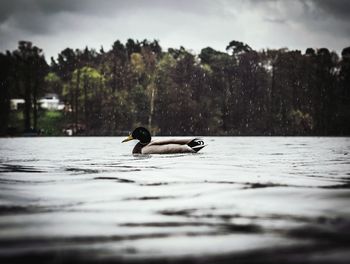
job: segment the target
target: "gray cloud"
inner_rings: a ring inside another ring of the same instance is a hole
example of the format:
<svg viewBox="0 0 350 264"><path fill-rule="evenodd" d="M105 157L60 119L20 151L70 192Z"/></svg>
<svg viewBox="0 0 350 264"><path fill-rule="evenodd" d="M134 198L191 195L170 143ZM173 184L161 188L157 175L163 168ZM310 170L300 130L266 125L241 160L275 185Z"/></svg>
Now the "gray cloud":
<svg viewBox="0 0 350 264"><path fill-rule="evenodd" d="M249 0L250 6L252 8L259 8L265 17L264 21L272 23L285 24L297 25L301 29L309 30L309 34L318 34L320 35L345 38L350 34L350 1L346 0L266 0Z"/></svg>
<svg viewBox="0 0 350 264"><path fill-rule="evenodd" d="M316 6L326 14L330 15L336 18L337 19L346 20L350 20L350 1L346 0L312 0L313 4Z"/></svg>
<svg viewBox="0 0 350 264"><path fill-rule="evenodd" d="M303 0L305 7L306 5L305 12L306 14L303 20L305 27L310 29L310 31L314 30L323 34L328 35L333 37L348 38L350 35L350 1L342 0Z"/></svg>
<svg viewBox="0 0 350 264"><path fill-rule="evenodd" d="M78 12L79 10L78 2L66 0L55 1L43 0L13 0L11 1L2 1L0 5L0 34L3 27L7 28L7 30L17 30L37 34L42 34L50 32L50 28L52 24L52 17L62 12Z"/></svg>
<svg viewBox="0 0 350 264"><path fill-rule="evenodd" d="M264 19L266 21L272 23L284 24L288 21L286 19L276 18L272 17L268 17Z"/></svg>
<svg viewBox="0 0 350 264"><path fill-rule="evenodd" d="M17 41L24 39L31 40L50 55L54 55L68 46L75 48L109 46L117 39L124 40L129 37L140 39L147 38L160 40L162 46L167 47L171 46L176 47L183 45L188 48L198 51L202 48L210 45L214 48L224 50L229 41L235 39L246 42L256 49L285 47L303 49L310 47L326 46L339 51L350 42L350 1L342 0L218 0L104 0L12 0L10 1L0 1L0 51L16 48Z"/></svg>
<svg viewBox="0 0 350 264"><path fill-rule="evenodd" d="M27 14L33 17L37 15L48 15L65 11L78 11L79 9L78 1L60 0L61 1L39 0L13 0L11 1L2 1L0 4L1 7L0 12L0 22L4 22L11 17L19 17L24 14Z"/></svg>
<svg viewBox="0 0 350 264"><path fill-rule="evenodd" d="M47 0L12 0L10 1L2 1L0 4L0 25L5 24L12 28L40 34L50 31L54 18L63 13L69 13L79 15L87 15L104 18L110 16L115 16L125 12L132 14L134 11L144 10L144 12L154 9L158 9L159 11L188 13L197 14L203 16L208 16L221 10L219 1L213 4L213 1L205 0L194 0L196 1L180 0L175 1L167 0L155 0L151 1L143 0L130 1L120 0L103 0L99 1L93 0L61 0L57 1Z"/></svg>

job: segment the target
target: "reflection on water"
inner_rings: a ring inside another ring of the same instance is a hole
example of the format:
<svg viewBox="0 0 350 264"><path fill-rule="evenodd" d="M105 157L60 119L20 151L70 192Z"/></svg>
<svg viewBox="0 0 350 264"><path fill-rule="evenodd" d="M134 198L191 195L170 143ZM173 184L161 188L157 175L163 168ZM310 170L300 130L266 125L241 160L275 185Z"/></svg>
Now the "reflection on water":
<svg viewBox="0 0 350 264"><path fill-rule="evenodd" d="M240 263L346 263L350 257L350 189L350 138L298 138L230 137L220 138L213 137L204 139L210 144L197 154L131 156L132 144L120 144L121 138L30 138L0 139L0 263L21 263L25 261L64 263L72 262L91 263L129 263L147 260L153 263L168 261L175 263L231 263L233 259Z"/></svg>

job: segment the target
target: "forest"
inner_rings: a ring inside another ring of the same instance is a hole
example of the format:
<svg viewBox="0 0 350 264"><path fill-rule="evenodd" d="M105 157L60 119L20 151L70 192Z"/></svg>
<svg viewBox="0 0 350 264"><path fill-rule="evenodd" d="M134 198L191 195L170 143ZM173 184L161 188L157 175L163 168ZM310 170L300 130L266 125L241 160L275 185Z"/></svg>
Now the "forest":
<svg viewBox="0 0 350 264"><path fill-rule="evenodd" d="M84 48L75 50L68 48L61 51L56 58L46 59L43 50L28 41L20 41L16 50L0 53L0 136L40 135L45 136L57 136L66 135L69 130L72 135L87 136L107 136L124 135L138 126L148 127L154 135L213 135L248 136L252 135L265 136L271 135L282 136L350 136L350 47L344 48L340 55L325 48L308 48L304 51L283 49L254 50L247 44L234 40L227 44L226 53L209 47L203 48L198 54L183 47L163 50L158 41L128 39L125 44L116 40L109 50ZM39 99L49 93L57 94L65 107L61 110L48 110L41 107ZM11 109L11 102L14 98L23 99L23 105L17 109Z"/></svg>

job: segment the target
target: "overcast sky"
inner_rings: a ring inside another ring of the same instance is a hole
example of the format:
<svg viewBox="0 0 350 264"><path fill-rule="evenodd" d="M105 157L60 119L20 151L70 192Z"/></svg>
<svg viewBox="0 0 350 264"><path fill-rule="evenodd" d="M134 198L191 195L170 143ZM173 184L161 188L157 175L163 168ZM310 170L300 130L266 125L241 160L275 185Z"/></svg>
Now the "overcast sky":
<svg viewBox="0 0 350 264"><path fill-rule="evenodd" d="M210 46L218 50L224 51L228 43L232 40L243 41L255 49L288 47L290 49L299 49L303 51L308 47L320 48L326 47L339 53L345 47L350 46L350 0L344 0L165 0L0 0L0 52L16 49L18 40L28 40L44 50L46 57L54 56L67 47L82 49L86 46L98 49L103 46L105 50L109 49L115 40L120 39L123 43L129 38L141 40L146 38L151 40L158 39L163 48L183 46L197 53L204 47Z"/></svg>

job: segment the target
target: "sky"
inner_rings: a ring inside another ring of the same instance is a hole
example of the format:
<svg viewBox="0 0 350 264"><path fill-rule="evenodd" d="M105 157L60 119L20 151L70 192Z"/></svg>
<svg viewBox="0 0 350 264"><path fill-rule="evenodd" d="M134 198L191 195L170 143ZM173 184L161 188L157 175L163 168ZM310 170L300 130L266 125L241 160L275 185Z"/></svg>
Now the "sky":
<svg viewBox="0 0 350 264"><path fill-rule="evenodd" d="M297 49L304 51L307 47L318 48L326 47L339 53L344 48L350 46L350 0L345 0L0 0L0 52L17 49L18 40L26 40L43 49L46 58L56 57L59 52L68 47L75 49L92 48L98 50L102 47L106 50L110 49L114 41L119 40L125 43L128 38L158 40L163 49L184 47L198 54L201 49L209 46L217 50L224 51L230 41L237 40L246 43L256 50L269 48L276 49L287 47L292 50Z"/></svg>

